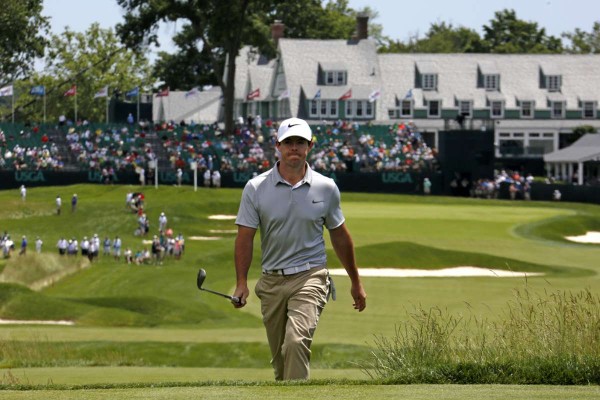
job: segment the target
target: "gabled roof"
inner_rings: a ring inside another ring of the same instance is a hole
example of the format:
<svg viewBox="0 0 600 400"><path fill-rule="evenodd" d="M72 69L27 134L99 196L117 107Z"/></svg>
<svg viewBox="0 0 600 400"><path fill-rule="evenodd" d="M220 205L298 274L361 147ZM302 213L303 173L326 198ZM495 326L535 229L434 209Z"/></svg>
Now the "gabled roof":
<svg viewBox="0 0 600 400"><path fill-rule="evenodd" d="M483 68L487 71L496 71L500 76L500 92L504 99L506 108L517 108L517 100L534 100L537 108L549 108L548 99L559 99L567 102L566 107L570 109L579 108L579 102L583 97L588 101L600 101L600 76L597 72L600 68L600 55L540 55L518 54L507 55L491 54L412 54L379 54L379 62L382 73L383 89L377 119L386 119L387 108L393 106L395 97L403 98L407 91L415 86L415 65L434 62L439 66L437 91L442 101L442 108L454 107L456 97L462 100L473 100L473 108L486 108L490 92L477 87L478 69ZM550 93L546 88L540 88L539 76L541 67L553 73L559 71L562 76L561 93ZM421 90L413 90L415 106L419 107L422 103Z"/></svg>
<svg viewBox="0 0 600 400"><path fill-rule="evenodd" d="M573 163L584 162L594 160L600 160L600 134L596 133L597 134L586 134L570 146L566 148L544 155L544 162L558 162Z"/></svg>
<svg viewBox="0 0 600 400"><path fill-rule="evenodd" d="M291 111L295 116L299 108L300 92L301 88L309 99L321 88L321 98L325 99L327 95L334 99L338 98L344 93L351 88L353 92L353 98L357 98L358 93L367 93L365 100L372 91L381 88L381 76L375 42L369 39L361 40L354 44L350 44L344 40L316 40L294 39L279 39L279 46L280 58L285 72L286 86L290 91L291 95L289 99ZM348 85L344 87L317 85L319 64L324 64L326 68L344 66L347 73Z"/></svg>

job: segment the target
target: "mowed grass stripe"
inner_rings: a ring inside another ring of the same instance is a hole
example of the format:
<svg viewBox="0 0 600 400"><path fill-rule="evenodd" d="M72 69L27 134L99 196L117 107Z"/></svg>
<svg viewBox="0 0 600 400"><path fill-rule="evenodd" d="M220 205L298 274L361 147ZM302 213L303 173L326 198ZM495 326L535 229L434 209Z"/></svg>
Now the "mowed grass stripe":
<svg viewBox="0 0 600 400"><path fill-rule="evenodd" d="M14 400L78 400L82 398L89 400L103 400L107 398L116 400L139 399L155 399L186 400L194 398L210 400L221 400L225 398L240 400L282 399L287 400L323 399L374 400L396 399L429 400L433 398L441 400L479 400L483 399L500 400L529 400L533 399L556 400L597 400L599 393L598 388L593 386L573 386L565 387L534 385L387 385L366 385L360 381L350 384L334 384L328 380L321 383L301 384L261 384L251 383L244 385L234 381L229 384L218 382L214 384L195 383L158 387L154 384L142 384L132 388L120 387L105 389L91 385L84 388L41 390L26 391L8 390L0 393L0 397L5 396Z"/></svg>

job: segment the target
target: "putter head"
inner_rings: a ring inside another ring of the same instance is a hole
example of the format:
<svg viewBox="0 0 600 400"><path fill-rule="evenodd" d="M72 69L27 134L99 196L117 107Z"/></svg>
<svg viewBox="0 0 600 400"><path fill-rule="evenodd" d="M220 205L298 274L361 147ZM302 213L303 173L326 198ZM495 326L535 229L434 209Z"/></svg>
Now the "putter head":
<svg viewBox="0 0 600 400"><path fill-rule="evenodd" d="M204 281L206 277L206 271L202 268L200 268L198 272L197 279L197 285L198 289L202 290L202 286Z"/></svg>

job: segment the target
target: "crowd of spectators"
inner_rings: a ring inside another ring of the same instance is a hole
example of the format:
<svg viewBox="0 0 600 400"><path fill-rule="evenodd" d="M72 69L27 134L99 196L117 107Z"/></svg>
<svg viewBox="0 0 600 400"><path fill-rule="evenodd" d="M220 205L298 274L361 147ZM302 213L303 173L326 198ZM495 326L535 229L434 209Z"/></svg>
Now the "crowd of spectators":
<svg viewBox="0 0 600 400"><path fill-rule="evenodd" d="M260 173L269 169L277 159L275 144L277 124L270 120L264 122L258 117L238 121L233 135L225 135L218 124L191 124L167 122L152 126L148 123L137 124L93 126L85 121L81 123L56 127L51 135L31 129L18 138L7 139L4 133L0 133L0 169L60 169L65 167L65 160L69 160L74 168L102 171L104 176L128 169L147 168L151 161L168 160L169 169L188 169L192 162L196 162L200 171L241 172L253 172ZM436 151L427 145L413 122L395 124L388 129L339 120L331 122L326 122L314 127L315 146L309 157L310 167L323 172L363 172L436 170L437 166ZM64 143L62 152L58 142Z"/></svg>

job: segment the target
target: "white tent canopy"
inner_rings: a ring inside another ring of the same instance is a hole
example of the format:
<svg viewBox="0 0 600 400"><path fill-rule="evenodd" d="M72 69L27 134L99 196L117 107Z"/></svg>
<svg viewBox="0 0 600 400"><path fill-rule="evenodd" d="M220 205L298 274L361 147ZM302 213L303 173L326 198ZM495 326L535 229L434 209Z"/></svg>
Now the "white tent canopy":
<svg viewBox="0 0 600 400"><path fill-rule="evenodd" d="M570 146L566 148L544 155L544 160L548 165L548 170L558 172L553 175L560 175L563 177L573 177L573 166L577 164L577 172L578 184L583 184L584 180L584 163L588 163L600 161L600 134L586 134ZM600 169L600 166L596 163L596 168ZM600 170L599 170L597 175L600 176Z"/></svg>

